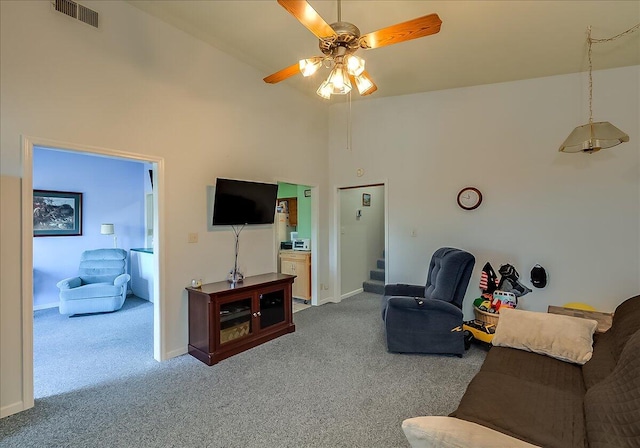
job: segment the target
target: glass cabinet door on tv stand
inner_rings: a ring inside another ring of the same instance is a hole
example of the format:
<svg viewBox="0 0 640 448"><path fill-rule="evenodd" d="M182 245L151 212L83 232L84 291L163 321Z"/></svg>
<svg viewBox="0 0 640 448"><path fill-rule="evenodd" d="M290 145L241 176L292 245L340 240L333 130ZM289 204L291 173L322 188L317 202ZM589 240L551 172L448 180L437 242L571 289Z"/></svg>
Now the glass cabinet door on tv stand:
<svg viewBox="0 0 640 448"><path fill-rule="evenodd" d="M229 299L233 301L220 303L218 312L220 321L219 330L219 344L223 344L231 342L239 338L252 334L252 296Z"/></svg>

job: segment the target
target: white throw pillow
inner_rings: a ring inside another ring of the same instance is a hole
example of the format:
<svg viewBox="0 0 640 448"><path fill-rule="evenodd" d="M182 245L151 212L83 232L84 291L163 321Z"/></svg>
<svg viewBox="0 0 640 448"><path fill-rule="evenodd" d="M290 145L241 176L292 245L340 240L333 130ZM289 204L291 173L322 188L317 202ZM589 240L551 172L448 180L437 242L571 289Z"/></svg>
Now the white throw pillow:
<svg viewBox="0 0 640 448"><path fill-rule="evenodd" d="M402 428L412 448L495 448L499 447L512 448L532 448L536 446L475 423L451 417L437 416L427 416L407 419L403 421Z"/></svg>
<svg viewBox="0 0 640 448"><path fill-rule="evenodd" d="M594 320L568 316L512 309L500 309L500 317L492 342L494 346L508 347L547 355L557 359L582 365L591 359L593 350L593 335L598 323Z"/></svg>

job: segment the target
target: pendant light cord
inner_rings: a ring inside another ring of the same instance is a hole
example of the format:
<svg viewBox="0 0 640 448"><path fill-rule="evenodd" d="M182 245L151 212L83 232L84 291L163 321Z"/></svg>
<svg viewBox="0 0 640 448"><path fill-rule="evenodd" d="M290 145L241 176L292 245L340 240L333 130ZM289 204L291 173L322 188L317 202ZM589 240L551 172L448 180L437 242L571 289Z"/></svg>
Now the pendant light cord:
<svg viewBox="0 0 640 448"><path fill-rule="evenodd" d="M593 41L591 37L591 25L588 28L588 55L589 71L588 75L589 83L589 125L592 126L593 124L593 110L592 106L593 100L593 89L592 66L592 45Z"/></svg>
<svg viewBox="0 0 640 448"><path fill-rule="evenodd" d="M612 41L617 39L625 35L630 34L640 29L640 23L639 23L627 30L617 35L613 36L609 38L595 39L591 38L589 33L589 40L594 43L600 43ZM592 27L589 27L589 31L590 29Z"/></svg>
<svg viewBox="0 0 640 448"><path fill-rule="evenodd" d="M589 73L589 124L593 126L593 111L592 109L593 95L592 62L592 43L603 43L612 41L624 36L632 33L640 29L640 22L631 28L623 32L609 38L595 39L591 38L591 26L588 27L588 51Z"/></svg>

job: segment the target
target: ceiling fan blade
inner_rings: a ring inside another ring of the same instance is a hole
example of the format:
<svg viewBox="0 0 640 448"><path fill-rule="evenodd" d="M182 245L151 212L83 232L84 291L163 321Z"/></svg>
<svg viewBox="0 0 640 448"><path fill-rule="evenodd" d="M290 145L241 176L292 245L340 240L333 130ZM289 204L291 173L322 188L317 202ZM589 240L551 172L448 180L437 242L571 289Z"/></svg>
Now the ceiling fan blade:
<svg viewBox="0 0 640 448"><path fill-rule="evenodd" d="M263 79L266 83L270 83L274 84L284 80L293 76L300 73L299 63L295 63L295 64L283 69L268 76Z"/></svg>
<svg viewBox="0 0 640 448"><path fill-rule="evenodd" d="M437 14L431 14L426 16L420 17L409 21L394 25L366 34L360 38L360 47L370 49L377 48L431 35L439 32L442 22Z"/></svg>
<svg viewBox="0 0 640 448"><path fill-rule="evenodd" d="M335 32L307 1L303 0L278 0L278 3L299 21L317 37L320 39L336 36Z"/></svg>

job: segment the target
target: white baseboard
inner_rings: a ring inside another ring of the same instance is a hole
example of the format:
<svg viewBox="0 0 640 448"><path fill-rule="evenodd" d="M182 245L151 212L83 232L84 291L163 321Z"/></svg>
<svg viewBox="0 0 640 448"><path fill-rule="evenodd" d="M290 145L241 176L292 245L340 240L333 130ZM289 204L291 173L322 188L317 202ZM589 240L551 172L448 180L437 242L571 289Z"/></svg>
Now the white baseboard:
<svg viewBox="0 0 640 448"><path fill-rule="evenodd" d="M59 302L53 302L55 303L42 304L38 305L34 305L33 308L34 311L41 310L45 309L56 308L59 306Z"/></svg>
<svg viewBox="0 0 640 448"><path fill-rule="evenodd" d="M174 350L167 352L166 351L166 355L164 359L166 360L179 356L183 355L188 353L188 349L189 348L185 347L183 348Z"/></svg>
<svg viewBox="0 0 640 448"><path fill-rule="evenodd" d="M328 298L319 299L317 305L320 306L327 303L339 303L340 301L339 299L337 300L332 297L326 297Z"/></svg>
<svg viewBox="0 0 640 448"><path fill-rule="evenodd" d="M24 406L24 402L22 401L18 401L18 402L8 405L4 406L0 408L0 418L3 418L17 413L26 410Z"/></svg>
<svg viewBox="0 0 640 448"><path fill-rule="evenodd" d="M341 295L341 299L345 299L363 292L363 288L360 288L355 290Z"/></svg>

